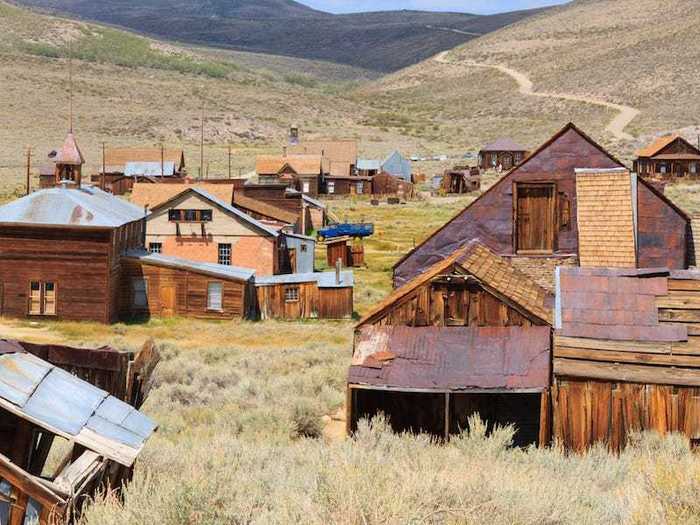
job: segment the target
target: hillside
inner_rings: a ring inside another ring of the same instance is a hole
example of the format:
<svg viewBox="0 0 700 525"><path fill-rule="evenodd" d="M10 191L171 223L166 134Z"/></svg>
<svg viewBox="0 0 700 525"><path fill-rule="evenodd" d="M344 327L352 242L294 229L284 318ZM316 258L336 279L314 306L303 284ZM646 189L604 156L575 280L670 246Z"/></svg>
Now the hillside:
<svg viewBox="0 0 700 525"><path fill-rule="evenodd" d="M663 0L577 0L571 4L551 9L462 46L447 54L387 77L373 92L383 106L390 106L398 100L411 100L405 109L407 115L435 115L461 129L468 143L481 143L506 133L530 146L538 144L565 121L575 120L598 138L629 155L636 146L657 132L679 130L695 139L699 104L696 94L700 85L695 65L700 57L700 47L694 44L700 36L700 16L695 0L683 0L669 3ZM623 129L633 140L620 140L608 127L619 112L609 103L627 106L640 112ZM529 95L527 82L518 86L519 77L532 83Z"/></svg>
<svg viewBox="0 0 700 525"><path fill-rule="evenodd" d="M129 0L15 0L19 4L36 7L127 28L158 37L177 41L237 50L336 62L375 71L388 72L406 67L479 36L493 31L531 15L537 11L525 11L487 16L464 14L405 11L334 15L314 10L290 0L197 0L189 2L184 0L151 0L135 3Z"/></svg>
<svg viewBox="0 0 700 525"><path fill-rule="evenodd" d="M35 167L45 159L47 153L63 140L68 127L68 81L70 49L73 53L75 128L91 173L98 169L101 145L160 144L183 147L195 176L200 166L199 143L202 106L206 113L205 136L205 161L211 175L224 174L228 164L227 145L233 145L233 174L248 173L253 168L255 154L278 150L291 122L298 123L305 135L336 135L341 128L344 135L362 137L366 155L381 155L396 145L410 151L420 140L393 130L382 131L364 124L370 118L363 102L348 94L355 85L342 79L362 77L363 72L337 64L197 48L185 48L90 23L77 22L36 13L0 1L0 75L3 79L3 124L0 128L0 192L8 192L23 184L26 147L33 146Z"/></svg>

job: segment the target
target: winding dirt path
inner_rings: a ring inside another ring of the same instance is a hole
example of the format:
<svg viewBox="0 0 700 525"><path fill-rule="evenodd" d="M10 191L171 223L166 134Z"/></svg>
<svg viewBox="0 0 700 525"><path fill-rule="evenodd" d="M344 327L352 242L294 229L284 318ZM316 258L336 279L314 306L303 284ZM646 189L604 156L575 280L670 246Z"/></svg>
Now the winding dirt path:
<svg viewBox="0 0 700 525"><path fill-rule="evenodd" d="M513 78L519 86L519 92L523 95L572 101L595 105L612 109L618 112L617 116L610 122L606 128L614 137L620 140L632 141L636 138L625 131L626 127L641 113L638 109L628 106L611 103L601 99L579 95L542 92L536 92L531 80L523 73L505 66L467 61L459 63L452 62L448 59L449 51L444 51L435 56L434 60L441 64L453 67L475 67L495 69Z"/></svg>

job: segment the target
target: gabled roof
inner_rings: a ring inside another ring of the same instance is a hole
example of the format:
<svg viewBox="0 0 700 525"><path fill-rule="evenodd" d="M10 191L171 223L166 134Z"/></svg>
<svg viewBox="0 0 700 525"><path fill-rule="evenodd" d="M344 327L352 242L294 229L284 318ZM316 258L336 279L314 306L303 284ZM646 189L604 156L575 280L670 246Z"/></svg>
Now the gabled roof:
<svg viewBox="0 0 700 525"><path fill-rule="evenodd" d="M168 162L172 162L179 172L184 166L184 153L182 149L154 148L133 148L126 147L122 148L109 148L105 150L105 163L107 172L124 172L125 167L128 163L135 162L156 163L160 166L161 161Z"/></svg>
<svg viewBox="0 0 700 525"><path fill-rule="evenodd" d="M145 442L156 429L156 424L137 410L100 389L34 356L19 349L18 345L3 341L0 345L0 407L48 431L73 441L97 453L126 466L131 466L143 447Z"/></svg>
<svg viewBox="0 0 700 525"><path fill-rule="evenodd" d="M280 221L289 224L295 224L299 218L297 214L256 199L245 196L242 192L234 192L233 197L233 206L264 216L264 217Z"/></svg>
<svg viewBox="0 0 700 525"><path fill-rule="evenodd" d="M273 228L255 219L238 209L205 191L195 187L189 187L167 201L162 203L151 210L150 218L164 209L169 209L172 205L189 194L193 194L201 198L210 202L229 215L237 218L274 237L279 237L279 232Z"/></svg>
<svg viewBox="0 0 700 525"><path fill-rule="evenodd" d="M482 152L498 152L502 151L513 152L525 152L529 150L527 148L517 143L513 140L509 138L499 138L494 142L487 145L483 147Z"/></svg>
<svg viewBox="0 0 700 525"><path fill-rule="evenodd" d="M636 193L636 185L627 169L622 168L610 170L596 170L576 169L576 188L579 248L579 262L581 266L635 268L637 264L636 253L635 217L633 189Z"/></svg>
<svg viewBox="0 0 700 525"><path fill-rule="evenodd" d="M349 384L373 386L388 390L454 392L474 390L485 391L525 391L538 392L548 388L550 380L550 328L546 326L520 327L421 327L365 326L359 331L348 379Z"/></svg>
<svg viewBox="0 0 700 525"><path fill-rule="evenodd" d="M169 256L147 252L143 250L135 250L127 253L127 258L147 264L169 268L185 270L226 279L232 279L240 281L248 281L256 274L253 269L208 263L200 262Z"/></svg>
<svg viewBox="0 0 700 525"><path fill-rule="evenodd" d="M672 134L656 138L652 143L645 147L637 151L636 154L639 157L652 157L660 151L665 148L676 140L682 137L676 134Z"/></svg>
<svg viewBox="0 0 700 525"><path fill-rule="evenodd" d="M412 176L412 166L411 162L404 158L398 150L393 150L382 163L381 169L385 172L401 179L407 182L411 182Z"/></svg>
<svg viewBox="0 0 700 525"><path fill-rule="evenodd" d="M78 188L59 187L40 190L0 207L0 224L109 228L115 228L142 219L145 213L142 208L92 186L85 186Z"/></svg>
<svg viewBox="0 0 700 525"><path fill-rule="evenodd" d="M54 159L55 164L72 165L80 166L84 164L85 160L75 139L73 132L69 132L61 148Z"/></svg>
<svg viewBox="0 0 700 525"><path fill-rule="evenodd" d="M388 308L421 286L429 282L455 265L477 278L484 286L498 293L533 316L551 325L553 321L551 304L552 298L550 294L531 279L504 259L494 253L478 241L471 241L448 257L434 265L423 273L396 290L375 306L358 322L357 327L361 327L376 318Z"/></svg>
<svg viewBox="0 0 700 525"><path fill-rule="evenodd" d="M343 163L349 165L356 165L358 154L358 144L356 140L352 139L343 139L341 140L329 139L327 140L304 141L296 145L290 146L289 152L293 154L320 155L334 163Z"/></svg>
<svg viewBox="0 0 700 525"><path fill-rule="evenodd" d="M295 155L264 155L256 157L256 173L259 175L277 175L287 166L293 170L298 175L320 175L322 160L320 155L316 155L294 154Z"/></svg>
<svg viewBox="0 0 700 525"><path fill-rule="evenodd" d="M133 184L130 201L141 207L149 206L149 208L154 208L178 195L189 188L196 187L216 197L220 200L228 203L232 202L234 188L233 184L222 184L200 183L191 184L149 183L142 183L138 182Z"/></svg>
<svg viewBox="0 0 700 525"><path fill-rule="evenodd" d="M609 158L620 167L624 167L624 164L607 151L573 123L569 123L533 152L532 152L519 164L507 172L496 182L463 209L456 213L453 217L420 243L415 246L408 252L401 257L393 266L394 270L427 242L446 228L468 210L492 192L496 191L502 181L507 178L516 171L521 169L540 154L548 148L569 131L572 130Z"/></svg>
<svg viewBox="0 0 700 525"><path fill-rule="evenodd" d="M256 279L255 283L256 287L262 287L286 284L317 283L318 288L350 288L354 287L354 276L352 270L341 271L340 282L336 282L336 275L335 271L321 272L312 272L266 276L262 276Z"/></svg>

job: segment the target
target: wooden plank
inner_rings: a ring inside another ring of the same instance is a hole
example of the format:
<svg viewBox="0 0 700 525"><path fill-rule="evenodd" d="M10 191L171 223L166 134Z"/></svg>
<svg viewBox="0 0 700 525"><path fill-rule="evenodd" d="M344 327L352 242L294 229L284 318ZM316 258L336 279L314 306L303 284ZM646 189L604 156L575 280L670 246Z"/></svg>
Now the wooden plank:
<svg viewBox="0 0 700 525"><path fill-rule="evenodd" d="M602 363L558 358L554 358L554 373L558 376L587 378L623 382L630 382L647 384L660 384L686 386L700 386L700 373L696 369L674 368L625 364Z"/></svg>
<svg viewBox="0 0 700 525"><path fill-rule="evenodd" d="M673 309L681 309L700 310L700 293L692 295L688 294L678 295L675 294L656 298L656 305L658 308Z"/></svg>
<svg viewBox="0 0 700 525"><path fill-rule="evenodd" d="M700 310L684 310L661 308L659 310L659 320L663 322L691 322L696 323L700 322Z"/></svg>
<svg viewBox="0 0 700 525"><path fill-rule="evenodd" d="M585 349L598 350L607 350L611 351L668 354L672 353L672 347L671 343L663 342L646 342L624 341L600 340L570 337L554 336L554 343L555 347L559 346L564 347Z"/></svg>
<svg viewBox="0 0 700 525"><path fill-rule="evenodd" d="M549 389L546 390L541 393L540 408L540 416L538 444L539 447L544 447L550 444L552 430L551 426L552 422L551 411L551 393Z"/></svg>
<svg viewBox="0 0 700 525"><path fill-rule="evenodd" d="M700 292L700 280L690 280L668 279L668 287L669 291L695 291Z"/></svg>
<svg viewBox="0 0 700 525"><path fill-rule="evenodd" d="M620 352L614 351L596 350L562 347L555 346L554 351L554 357L563 358L603 362L641 364L688 367L695 368L700 368L700 355L670 355L624 351Z"/></svg>

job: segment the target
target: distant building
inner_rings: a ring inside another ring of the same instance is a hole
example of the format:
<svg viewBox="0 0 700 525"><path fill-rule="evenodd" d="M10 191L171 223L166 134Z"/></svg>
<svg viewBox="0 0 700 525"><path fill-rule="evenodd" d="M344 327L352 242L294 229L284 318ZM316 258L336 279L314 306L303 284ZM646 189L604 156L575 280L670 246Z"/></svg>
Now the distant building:
<svg viewBox="0 0 700 525"><path fill-rule="evenodd" d="M500 169L508 170L517 165L528 155L528 149L520 145L511 139L507 138L502 138L484 147L479 153L479 167L484 170L502 168Z"/></svg>
<svg viewBox="0 0 700 525"><path fill-rule="evenodd" d="M256 172L260 184L283 184L287 187L308 195L318 195L322 177L322 156L314 154L294 154L284 155L270 155L258 156L256 160Z"/></svg>
<svg viewBox="0 0 700 525"><path fill-rule="evenodd" d="M355 174L358 163L358 145L356 140L348 139L343 140L333 140L301 141L296 145L289 146L289 153L293 155L316 155L322 157L322 170L324 175L339 176L350 176Z"/></svg>
<svg viewBox="0 0 700 525"><path fill-rule="evenodd" d="M381 171L409 183L413 182L412 177L412 166L409 160L408 160L399 152L395 150L390 154L387 157L381 164Z"/></svg>
<svg viewBox="0 0 700 525"><path fill-rule="evenodd" d="M633 164L633 170L642 176L654 176L663 178L693 176L700 176L700 150L679 135L669 135L658 138L651 144L637 152L637 158Z"/></svg>

